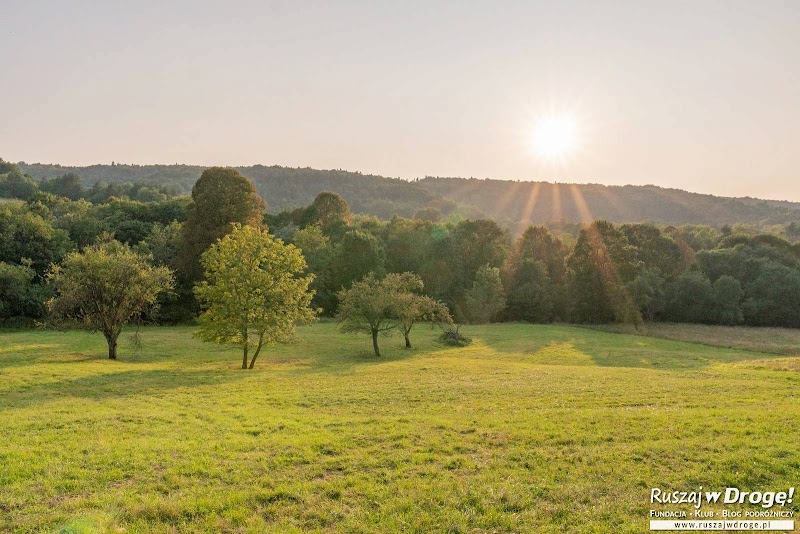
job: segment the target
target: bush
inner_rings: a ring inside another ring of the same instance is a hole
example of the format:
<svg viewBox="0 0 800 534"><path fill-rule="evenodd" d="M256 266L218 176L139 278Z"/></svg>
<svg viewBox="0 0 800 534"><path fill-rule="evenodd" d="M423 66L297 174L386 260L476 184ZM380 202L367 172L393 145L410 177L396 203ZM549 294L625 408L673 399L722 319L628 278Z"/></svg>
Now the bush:
<svg viewBox="0 0 800 534"><path fill-rule="evenodd" d="M439 341L447 345L454 346L466 346L472 343L472 339L459 333L460 326L456 326L455 328L449 328L444 330L442 334L438 337Z"/></svg>

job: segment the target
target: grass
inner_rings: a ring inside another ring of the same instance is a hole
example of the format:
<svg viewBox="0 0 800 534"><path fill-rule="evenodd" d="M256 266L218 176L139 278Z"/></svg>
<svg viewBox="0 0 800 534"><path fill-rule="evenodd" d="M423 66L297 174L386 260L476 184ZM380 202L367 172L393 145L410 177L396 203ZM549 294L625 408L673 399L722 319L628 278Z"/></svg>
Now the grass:
<svg viewBox="0 0 800 534"><path fill-rule="evenodd" d="M0 531L24 532L311 532L641 532L646 530L650 487L680 490L732 486L748 490L782 490L799 482L800 376L796 357L561 326L495 325L462 329L475 341L468 347L447 347L434 341L437 332L418 327L412 335L416 350L401 349L402 338L382 339L382 359L373 358L368 337L338 334L330 322L302 329L303 343L267 350L254 371L241 371L238 351L198 342L187 327L143 329L143 348L136 353L123 333L119 361L107 361L102 336L79 332L21 331L0 334Z"/></svg>
<svg viewBox="0 0 800 534"><path fill-rule="evenodd" d="M647 323L639 332L631 325L616 324L592 326L591 328L611 332L633 334L723 347L794 356L800 355L800 329L781 328L775 327L717 326L694 324L660 323Z"/></svg>

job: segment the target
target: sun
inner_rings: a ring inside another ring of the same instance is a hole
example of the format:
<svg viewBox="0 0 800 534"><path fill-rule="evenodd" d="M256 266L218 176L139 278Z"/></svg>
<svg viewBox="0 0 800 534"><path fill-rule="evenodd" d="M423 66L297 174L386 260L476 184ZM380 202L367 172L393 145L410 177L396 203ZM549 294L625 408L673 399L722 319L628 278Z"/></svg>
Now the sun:
<svg viewBox="0 0 800 534"><path fill-rule="evenodd" d="M563 160L573 154L577 147L577 126L574 117L563 115L565 116L550 116L539 119L534 126L531 137L531 145L536 154L543 159L550 161Z"/></svg>

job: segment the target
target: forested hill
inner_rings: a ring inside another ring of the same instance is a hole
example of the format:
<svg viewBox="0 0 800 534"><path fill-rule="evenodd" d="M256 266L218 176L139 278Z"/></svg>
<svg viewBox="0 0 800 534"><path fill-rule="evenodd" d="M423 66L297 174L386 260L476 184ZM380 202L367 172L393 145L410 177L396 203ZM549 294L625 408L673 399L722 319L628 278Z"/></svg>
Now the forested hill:
<svg viewBox="0 0 800 534"><path fill-rule="evenodd" d="M354 212L388 218L396 214L409 217L422 208L436 208L445 215L455 213L467 217L489 217L513 228L529 224L562 220L571 221L605 219L615 222L651 221L666 224L707 224L717 226L737 224L774 225L800 220L800 203L769 201L747 198L738 199L699 194L653 186L605 186L597 184L562 184L476 179L425 177L420 180L410 181L345 171L258 165L237 168L255 183L258 191L269 203L270 213L309 205L320 191L338 192L350 205ZM120 164L73 167L57 165L19 163L21 170L37 179L50 179L69 173L79 175L87 188L99 181L113 184L137 182L161 186L171 186L179 193L187 193L206 167L186 165L134 165Z"/></svg>
<svg viewBox="0 0 800 534"><path fill-rule="evenodd" d="M269 212L277 212L309 205L321 191L336 191L350 204L352 210L357 213L374 215L383 218L391 218L394 214L410 217L419 209L434 207L443 212L452 212L457 206L419 185L409 181L338 170L323 170L256 165L248 167L238 167L239 171L253 181L260 195L269 202ZM172 186L177 193L188 193L206 167L190 165L137 165L119 164L78 167L44 164L33 164L19 163L20 170L38 179L51 179L72 172L81 178L85 187L90 187L99 181L112 184L134 182L160 186ZM475 213L465 213L465 215L480 215Z"/></svg>
<svg viewBox="0 0 800 534"><path fill-rule="evenodd" d="M580 221L603 219L615 222L638 222L649 221L672 225L691 224L706 224L716 226L739 223L761 225L783 224L800 220L800 203L771 201L748 198L730 198L659 187L653 185L637 186L608 186L597 184L574 184L476 179L427 177L416 182L427 189L459 204L473 206L488 216L506 224L523 226L561 220Z"/></svg>

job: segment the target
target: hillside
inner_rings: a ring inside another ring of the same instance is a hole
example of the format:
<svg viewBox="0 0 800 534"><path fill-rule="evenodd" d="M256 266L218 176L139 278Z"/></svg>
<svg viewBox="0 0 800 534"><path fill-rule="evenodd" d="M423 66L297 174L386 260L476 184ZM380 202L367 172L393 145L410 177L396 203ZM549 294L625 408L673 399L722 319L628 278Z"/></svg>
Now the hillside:
<svg viewBox="0 0 800 534"><path fill-rule="evenodd" d="M275 212L308 205L320 191L330 190L339 193L351 206L354 212L388 218L396 214L409 217L422 208L435 207L445 214L456 213L469 217L489 216L512 228L558 220L574 221L605 219L615 222L651 221L666 224L707 224L715 226L734 224L772 225L800 221L800 203L749 198L729 198L652 186L606 186L598 184L561 184L497 180L429 177L413 181L339 170L323 170L257 165L237 168L255 183L259 193L268 200L270 212ZM139 182L172 186L180 193L188 193L205 167L186 165L95 165L84 167L19 163L22 171L38 179L53 178L69 172L79 175L87 187L100 180L109 183Z"/></svg>
<svg viewBox="0 0 800 534"><path fill-rule="evenodd" d="M388 218L396 214L410 218L417 210L428 207L434 207L444 212L451 212L457 206L419 185L409 181L340 170L323 170L256 165L248 167L238 167L238 170L253 181L260 195L268 201L270 213L309 205L320 192L328 190L338 192L350 205L354 212ZM20 170L38 179L50 179L72 172L80 177L87 188L99 181L110 183L139 182L154 185L170 185L179 193L187 194L206 167L189 165L135 165L119 164L78 167L44 164L33 164L19 163Z"/></svg>
<svg viewBox="0 0 800 534"><path fill-rule="evenodd" d="M763 225L788 223L800 219L800 203L768 201L749 198L738 199L663 188L652 185L638 186L608 186L597 184L569 184L452 178L427 177L417 182L427 189L457 203L474 206L489 216L506 223L526 225L558 220L577 221L604 219L614 222L629 222L652 221L670 225L691 224L707 224L717 226L739 223Z"/></svg>

